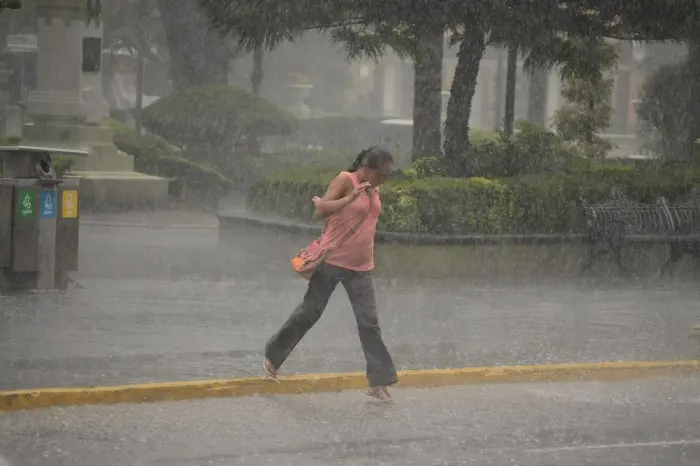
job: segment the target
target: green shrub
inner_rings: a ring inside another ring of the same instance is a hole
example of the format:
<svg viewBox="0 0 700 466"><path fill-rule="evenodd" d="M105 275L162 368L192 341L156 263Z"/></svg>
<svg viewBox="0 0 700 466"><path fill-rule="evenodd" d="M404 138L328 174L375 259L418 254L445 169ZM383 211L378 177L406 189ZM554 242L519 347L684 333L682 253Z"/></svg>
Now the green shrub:
<svg viewBox="0 0 700 466"><path fill-rule="evenodd" d="M65 173L69 171L74 162L74 158L57 156L52 159L53 161L54 169L58 178L63 178Z"/></svg>
<svg viewBox="0 0 700 466"><path fill-rule="evenodd" d="M419 178L438 177L446 174L446 168L445 159L433 156L431 157L421 157L412 164L412 168L416 173Z"/></svg>
<svg viewBox="0 0 700 466"><path fill-rule="evenodd" d="M257 137L289 134L295 131L297 123L293 115L262 98L254 96L244 90L229 86L202 86L176 91L148 106L142 111L142 123L150 131L179 146L197 161L217 166L225 171L234 163L233 151L235 147L244 143L250 137Z"/></svg>
<svg viewBox="0 0 700 466"><path fill-rule="evenodd" d="M495 142L501 139L501 133L496 131L492 131L477 129L469 129L469 140L472 145L477 146L486 143L490 141Z"/></svg>
<svg viewBox="0 0 700 466"><path fill-rule="evenodd" d="M440 178L427 180L415 180L407 179L389 182L382 187L383 214L380 218L378 228L389 231L437 234L495 233L511 230L511 204L506 185L498 180L475 179L458 179ZM253 185L248 192L248 205L250 209L308 221L313 215L312 197L324 193L328 184L337 171L321 171L311 174L304 172L291 172L269 177Z"/></svg>
<svg viewBox="0 0 700 466"><path fill-rule="evenodd" d="M109 113L109 118L113 119L113 120L125 123L128 121L129 114L128 110L121 109L117 108L110 108Z"/></svg>
<svg viewBox="0 0 700 466"><path fill-rule="evenodd" d="M322 196L329 183L338 172L337 170L326 170L312 171L299 169L269 176L253 184L249 189L247 195L247 205L251 210L272 213L292 218L308 220L312 218L314 209L311 199L315 196Z"/></svg>
<svg viewBox="0 0 700 466"><path fill-rule="evenodd" d="M523 232L539 231L544 233L565 232L579 232L583 230L585 220L578 204L581 196L593 203L600 202L610 198L612 186L618 186L632 199L639 202L652 203L662 195L672 202L679 200L688 194L693 187L700 185L700 170L667 170L639 169L629 166L590 165L586 168L570 174L542 174L511 178L502 180L510 187L514 201L515 221L516 231Z"/></svg>
<svg viewBox="0 0 700 466"><path fill-rule="evenodd" d="M135 168L141 172L157 176L173 179L175 191L184 195L189 189L198 193L219 195L228 192L233 186L233 182L216 170L208 166L196 163L181 157L171 156L141 157L135 164Z"/></svg>
<svg viewBox="0 0 700 466"><path fill-rule="evenodd" d="M544 128L525 122L519 122L519 131L510 140L497 133L486 133L480 138L472 139L470 152L456 160L433 157L420 158L412 165L420 177L442 176L483 177L489 178L510 177L542 173L567 173L586 166L588 162L574 151L556 134Z"/></svg>
<svg viewBox="0 0 700 466"><path fill-rule="evenodd" d="M610 197L612 186L619 186L632 198L641 202L652 202L661 195L673 202L687 194L693 186L700 185L700 170L640 170L633 167L597 165L592 164L572 173L543 173L507 178L417 178L405 176L401 179L392 179L382 187L383 212L377 228L387 231L433 234L580 233L585 231L585 218L579 204L581 196L593 203L604 201ZM305 221L312 218L313 210L312 197L323 193L338 169L313 172L297 170L292 172L275 174L254 184L248 194L248 205L251 209Z"/></svg>
<svg viewBox="0 0 700 466"><path fill-rule="evenodd" d="M500 181L481 178L462 179L446 178L432 178L434 179L404 180L389 184L382 190L383 214L378 225L381 230L433 234L460 234L479 233L492 234L512 230L512 205L507 186Z"/></svg>
<svg viewBox="0 0 700 466"><path fill-rule="evenodd" d="M135 169L140 172L173 179L178 189L193 189L200 193L223 193L233 188L233 182L228 178L216 170L205 165L193 162L184 157L181 151L158 136L141 136L128 126L116 120L109 119L104 122L115 131L114 138L114 144L118 149L135 157Z"/></svg>
<svg viewBox="0 0 700 466"><path fill-rule="evenodd" d="M669 201L674 201L688 194L693 186L700 185L700 171L696 168L675 168L662 165L649 165L631 166L592 164L587 167L576 172L574 177L585 181L588 186L594 183L602 183L607 186L619 186L633 199L640 202L653 202L660 196L666 197Z"/></svg>
<svg viewBox="0 0 700 466"><path fill-rule="evenodd" d="M584 231L585 225L585 218L578 199L583 196L590 202L598 202L609 196L611 186L603 181L578 175L560 174L540 174L507 179L503 180L509 188L513 202L513 233L576 233Z"/></svg>

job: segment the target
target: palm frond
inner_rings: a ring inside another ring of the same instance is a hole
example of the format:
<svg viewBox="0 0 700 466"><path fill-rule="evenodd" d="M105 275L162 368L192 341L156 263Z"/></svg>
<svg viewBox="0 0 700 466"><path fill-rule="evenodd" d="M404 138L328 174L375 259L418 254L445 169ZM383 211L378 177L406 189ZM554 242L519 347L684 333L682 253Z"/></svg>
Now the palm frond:
<svg viewBox="0 0 700 466"><path fill-rule="evenodd" d="M353 59L363 57L377 60L386 54L388 50L392 50L401 59L412 57L417 53L419 46L418 38L406 27L392 27L385 25L376 25L374 26L347 26L335 28L330 31L332 44L341 46L349 59Z"/></svg>

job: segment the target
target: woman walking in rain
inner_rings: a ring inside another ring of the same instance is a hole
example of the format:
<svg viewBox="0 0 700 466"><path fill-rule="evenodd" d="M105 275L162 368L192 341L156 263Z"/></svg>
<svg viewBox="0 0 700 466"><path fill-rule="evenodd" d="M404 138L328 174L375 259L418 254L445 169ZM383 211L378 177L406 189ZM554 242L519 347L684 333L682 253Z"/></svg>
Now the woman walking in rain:
<svg viewBox="0 0 700 466"><path fill-rule="evenodd" d="M327 224L318 243L323 256L310 275L308 288L303 299L282 327L266 344L263 368L267 375L276 381L279 369L294 348L319 319L338 283L342 284L348 294L356 319L361 343L366 359L368 380L370 388L367 394L387 403L392 400L387 388L397 382L397 374L391 357L383 341L378 321L372 275L374 267L374 239L377 221L381 211L379 186L386 181L393 169L393 158L389 152L376 148L371 148L360 153L351 167L337 175L331 182L322 198L314 197L315 215L327 219Z"/></svg>

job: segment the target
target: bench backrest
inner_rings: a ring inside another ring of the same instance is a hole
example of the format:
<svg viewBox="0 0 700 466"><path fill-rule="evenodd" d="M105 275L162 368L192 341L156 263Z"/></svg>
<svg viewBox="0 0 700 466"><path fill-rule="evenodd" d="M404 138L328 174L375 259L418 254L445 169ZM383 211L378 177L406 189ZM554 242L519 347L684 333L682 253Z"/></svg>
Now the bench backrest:
<svg viewBox="0 0 700 466"><path fill-rule="evenodd" d="M599 228L609 227L620 228L626 234L657 234L667 232L670 227L668 217L665 212L660 198L655 204L645 204L634 201L624 194L621 190L614 188L610 199L601 204L591 205L583 199L581 201L584 211L588 219L589 225Z"/></svg>
<svg viewBox="0 0 700 466"><path fill-rule="evenodd" d="M678 233L687 234L696 234L700 235L700 191L693 187L690 194L678 203L674 204L667 204L667 214L673 225L673 231Z"/></svg>

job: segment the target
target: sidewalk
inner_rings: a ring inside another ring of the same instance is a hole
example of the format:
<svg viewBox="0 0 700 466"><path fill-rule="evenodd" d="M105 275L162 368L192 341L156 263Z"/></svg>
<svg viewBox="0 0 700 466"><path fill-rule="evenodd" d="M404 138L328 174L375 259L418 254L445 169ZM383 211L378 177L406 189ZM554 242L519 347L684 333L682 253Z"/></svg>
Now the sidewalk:
<svg viewBox="0 0 700 466"><path fill-rule="evenodd" d="M136 211L113 213L87 213L81 214L81 226L134 227L171 228L213 229L218 228L218 221L215 214L195 211L169 210L155 210L151 211Z"/></svg>
<svg viewBox="0 0 700 466"><path fill-rule="evenodd" d="M258 376L264 342L276 331L303 296L306 283L291 272L287 257L297 243L275 232L241 228L233 240L220 247L217 230L86 226L80 232L80 270L75 276L85 288L61 293L17 293L0 295L0 390L55 386L105 385ZM515 286L469 283L459 279L421 280L376 278L375 284L382 332L399 369L414 369L607 361L683 360L699 358L700 345L687 337L700 315L700 301L695 283L630 284L619 289L535 281ZM364 358L358 341L355 319L343 290L338 288L321 320L293 353L283 368L284 374L364 371Z"/></svg>
<svg viewBox="0 0 700 466"><path fill-rule="evenodd" d="M244 466L273 465L316 466L340 465L367 466L483 465L498 466L577 466L582 465L697 466L700 452L700 377L643 380L639 381L467 386L422 390L394 390L397 403L388 406L373 401L360 392L223 399L131 405L94 406L12 412L0 416L0 459L4 456L11 466L133 465Z"/></svg>
<svg viewBox="0 0 700 466"><path fill-rule="evenodd" d="M264 342L278 329L305 291L298 279L216 283L189 281L82 279L85 289L60 294L0 296L0 389L63 386L106 385L259 376ZM447 283L423 283L376 281L383 335L399 369L416 369L581 362L698 359L699 346L687 336L696 321L700 305L693 289L662 289L589 291L563 287L489 288ZM282 369L284 373L364 372L364 362L351 309L341 289L333 296L324 316L300 344Z"/></svg>

